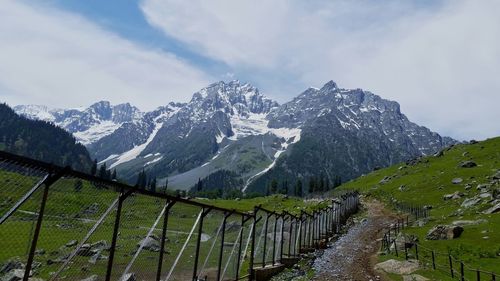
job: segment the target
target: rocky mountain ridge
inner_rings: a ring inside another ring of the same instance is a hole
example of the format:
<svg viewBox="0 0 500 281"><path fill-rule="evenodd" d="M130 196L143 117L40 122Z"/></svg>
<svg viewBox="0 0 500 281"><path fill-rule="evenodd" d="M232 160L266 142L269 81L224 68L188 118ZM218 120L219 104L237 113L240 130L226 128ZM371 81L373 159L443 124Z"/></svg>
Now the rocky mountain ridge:
<svg viewBox="0 0 500 281"><path fill-rule="evenodd" d="M323 175L329 180L337 176L349 179L378 167L382 167L417 156L431 154L456 141L449 138L444 138L426 128L412 123L401 113L398 102L385 100L370 92L359 89L341 89L331 80L320 89L309 88L291 101L281 105L265 96L256 88L247 83L236 81L226 82L220 81L196 92L188 103L171 103L150 112L142 112L129 104L112 106L107 102L99 102L86 109L50 110L41 106L17 106L15 111L28 117L51 121L74 134L100 162L117 169L123 178L133 181L139 171L146 170L149 175L159 178L160 184L168 179L171 187L183 189L191 187L199 179L221 170L231 171L228 175L236 174L246 183L240 188L261 191L272 178L292 180Z"/></svg>

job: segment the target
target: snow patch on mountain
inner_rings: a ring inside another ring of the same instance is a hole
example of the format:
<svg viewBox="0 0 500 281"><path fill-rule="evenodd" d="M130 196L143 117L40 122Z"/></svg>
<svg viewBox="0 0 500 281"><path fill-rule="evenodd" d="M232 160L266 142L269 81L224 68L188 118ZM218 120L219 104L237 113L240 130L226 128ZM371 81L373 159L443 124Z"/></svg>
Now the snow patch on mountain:
<svg viewBox="0 0 500 281"><path fill-rule="evenodd" d="M89 128L88 130L75 132L73 134L78 141L84 145L90 144L112 133L122 125L119 123L115 123L109 120L105 120Z"/></svg>
<svg viewBox="0 0 500 281"><path fill-rule="evenodd" d="M50 122L54 122L55 118L53 113L61 110L57 109L54 109L44 105L19 105L12 108L16 111L15 112L30 119L47 121Z"/></svg>
<svg viewBox="0 0 500 281"><path fill-rule="evenodd" d="M160 115L154 119L155 123L155 127L153 131L145 142L141 144L136 146L130 150L122 154L118 157L117 161L112 164L109 168L113 168L120 164L130 161L138 157L147 146L154 138L163 125L163 121L170 116L175 113L178 109L171 112L164 113ZM161 157L156 159L145 164L146 165L159 161L163 158ZM145 158L150 155L149 153ZM157 154L154 155L157 156Z"/></svg>

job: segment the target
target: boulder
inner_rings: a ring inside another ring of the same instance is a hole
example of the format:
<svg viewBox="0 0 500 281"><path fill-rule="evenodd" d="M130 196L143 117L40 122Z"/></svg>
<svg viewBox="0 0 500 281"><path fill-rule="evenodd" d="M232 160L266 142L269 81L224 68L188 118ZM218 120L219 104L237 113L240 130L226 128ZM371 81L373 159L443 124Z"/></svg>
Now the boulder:
<svg viewBox="0 0 500 281"><path fill-rule="evenodd" d="M90 245L91 249L95 251L98 251L107 250L110 248L105 240L101 240L99 241L94 243Z"/></svg>
<svg viewBox="0 0 500 281"><path fill-rule="evenodd" d="M490 208L482 212L485 214L491 214L500 212L500 203L497 203L497 204Z"/></svg>
<svg viewBox="0 0 500 281"><path fill-rule="evenodd" d="M159 252L160 250L160 239L154 235L151 235L141 240L137 245L137 247L140 247L140 245L143 245L143 249L155 252Z"/></svg>
<svg viewBox="0 0 500 281"><path fill-rule="evenodd" d="M393 251L394 251L395 244L396 245L398 249L409 249L413 247L418 241L418 237L417 237L413 235L405 235L401 233L400 232L394 241L396 243L391 244L390 250Z"/></svg>
<svg viewBox="0 0 500 281"><path fill-rule="evenodd" d="M473 139L468 142L471 144L475 144L480 143L476 140Z"/></svg>
<svg viewBox="0 0 500 281"><path fill-rule="evenodd" d="M487 192L482 192L484 193L480 193L479 196L481 198L493 198L491 193Z"/></svg>
<svg viewBox="0 0 500 281"><path fill-rule="evenodd" d="M399 261L392 259L379 263L375 265L375 269L378 270L382 270L388 273L397 274L401 275L404 274L410 274L414 272L419 269L418 268L419 266L418 261L411 260L407 261Z"/></svg>
<svg viewBox="0 0 500 281"><path fill-rule="evenodd" d="M24 269L25 267L25 265L21 262L18 260L10 260L8 261L0 267L0 274L4 274L9 272L15 269Z"/></svg>
<svg viewBox="0 0 500 281"><path fill-rule="evenodd" d="M78 241L76 240L70 240L69 242L64 245L67 247L73 247L77 245Z"/></svg>
<svg viewBox="0 0 500 281"><path fill-rule="evenodd" d="M381 184L384 184L389 182L391 178L387 176L386 176L381 180L380 181L379 183Z"/></svg>
<svg viewBox="0 0 500 281"><path fill-rule="evenodd" d="M87 243L88 244L83 244L80 248L76 253L76 255L80 256L84 256L89 257L94 256L98 251L91 248L91 245Z"/></svg>
<svg viewBox="0 0 500 281"><path fill-rule="evenodd" d="M89 258L89 263L92 264L96 264L98 260L105 260L109 257L102 255L102 250L98 250L94 255Z"/></svg>
<svg viewBox="0 0 500 281"><path fill-rule="evenodd" d="M18 281L23 280L25 270L23 269L14 269L10 271L2 277L1 281Z"/></svg>
<svg viewBox="0 0 500 281"><path fill-rule="evenodd" d="M488 189L490 188L490 185L488 184L478 184L476 188L477 190Z"/></svg>
<svg viewBox="0 0 500 281"><path fill-rule="evenodd" d="M81 280L82 281L97 281L98 279L98 275L92 275L86 278Z"/></svg>
<svg viewBox="0 0 500 281"><path fill-rule="evenodd" d="M463 201L461 205L461 207L468 208L477 205L479 202L480 204L481 199L477 197L472 197L474 198L468 198Z"/></svg>
<svg viewBox="0 0 500 281"><path fill-rule="evenodd" d="M91 215L96 214L99 210L99 204L97 203L93 203L90 205L82 211L82 214L87 215Z"/></svg>
<svg viewBox="0 0 500 281"><path fill-rule="evenodd" d="M433 154L434 157L441 157L445 154L444 153L442 149L441 151L439 151Z"/></svg>
<svg viewBox="0 0 500 281"><path fill-rule="evenodd" d="M500 171L497 171L492 177L492 179L500 180Z"/></svg>
<svg viewBox="0 0 500 281"><path fill-rule="evenodd" d="M468 161L464 161L459 164L460 167L465 168L472 168L477 166L477 165L474 161L470 161L470 160Z"/></svg>
<svg viewBox="0 0 500 281"><path fill-rule="evenodd" d="M446 200L454 200L459 199L464 196L464 194L458 191L455 192L451 194L447 194L443 196L443 199Z"/></svg>
<svg viewBox="0 0 500 281"><path fill-rule="evenodd" d="M451 180L452 184L459 184L463 182L463 179L461 178L455 178Z"/></svg>
<svg viewBox="0 0 500 281"><path fill-rule="evenodd" d="M461 220L453 221L452 225L457 226L475 225L481 224L483 223L487 223L488 221L484 219L479 219L477 220Z"/></svg>
<svg viewBox="0 0 500 281"><path fill-rule="evenodd" d="M120 281L137 281L137 279L134 273L129 273L125 274L121 279L120 277Z"/></svg>
<svg viewBox="0 0 500 281"><path fill-rule="evenodd" d="M426 239L431 240L445 240L458 238L462 234L464 230L462 226L458 226L438 225L429 230L429 231L426 236Z"/></svg>
<svg viewBox="0 0 500 281"><path fill-rule="evenodd" d="M496 188L498 189L494 189L492 193L493 198L496 199L500 199L500 188Z"/></svg>

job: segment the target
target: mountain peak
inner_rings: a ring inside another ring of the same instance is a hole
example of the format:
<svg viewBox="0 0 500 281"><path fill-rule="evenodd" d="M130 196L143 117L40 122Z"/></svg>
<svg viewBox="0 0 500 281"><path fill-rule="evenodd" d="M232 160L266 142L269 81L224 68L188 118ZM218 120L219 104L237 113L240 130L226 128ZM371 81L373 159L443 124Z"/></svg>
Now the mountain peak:
<svg viewBox="0 0 500 281"><path fill-rule="evenodd" d="M329 91L333 90L338 89L338 87L336 83L332 80L331 80L325 84L320 90L323 91Z"/></svg>

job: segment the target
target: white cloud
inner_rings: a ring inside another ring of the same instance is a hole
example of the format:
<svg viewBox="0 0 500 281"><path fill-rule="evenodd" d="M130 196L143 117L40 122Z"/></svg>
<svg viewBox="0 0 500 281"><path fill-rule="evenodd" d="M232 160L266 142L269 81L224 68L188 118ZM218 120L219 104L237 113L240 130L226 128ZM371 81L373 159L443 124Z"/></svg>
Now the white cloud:
<svg viewBox="0 0 500 281"><path fill-rule="evenodd" d="M397 100L411 120L457 138L482 138L500 135L500 127L497 122L500 118L500 81L497 77L500 72L500 20L497 13L500 9L500 2L493 0L430 1L425 5L421 5L422 1L350 1L346 0L328 1L270 1L262 0L242 1L220 0L215 1L143 0L141 7L149 22L169 35L189 45L194 50L204 55L224 62L233 68L238 75L246 74L259 85L278 96L289 98L308 86L318 86L332 78L344 87L361 87L372 91L386 98Z"/></svg>
<svg viewBox="0 0 500 281"><path fill-rule="evenodd" d="M88 105L99 100L109 100L115 103L129 101L144 109L150 109L174 101L189 99L192 93L203 87L212 80L209 76L172 54L146 48L121 38L78 16L52 8L26 5L19 1L2 1L0 9L0 99L11 104L43 104L62 107Z"/></svg>

